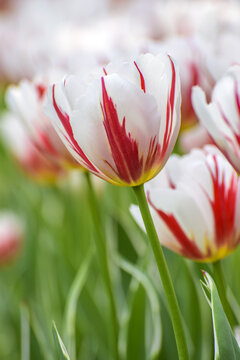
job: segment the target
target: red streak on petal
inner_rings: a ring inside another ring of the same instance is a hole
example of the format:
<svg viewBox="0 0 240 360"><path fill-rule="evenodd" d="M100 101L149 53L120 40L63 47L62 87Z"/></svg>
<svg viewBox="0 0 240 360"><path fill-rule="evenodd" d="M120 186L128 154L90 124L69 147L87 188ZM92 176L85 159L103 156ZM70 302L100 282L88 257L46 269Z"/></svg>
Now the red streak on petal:
<svg viewBox="0 0 240 360"><path fill-rule="evenodd" d="M185 119L188 119L194 112L191 101L191 97L192 87L199 84L199 72L197 67L195 63L194 62L190 62L188 65L189 71L190 77L191 75L191 80L185 96L185 98L183 94L182 111L183 116L184 114Z"/></svg>
<svg viewBox="0 0 240 360"><path fill-rule="evenodd" d="M150 140L147 156L144 165L143 156L139 154L138 142L132 138L131 134L126 132L126 120L124 116L122 124L120 124L116 108L112 100L108 95L103 76L102 78L102 94L103 102L101 105L104 121L103 122L104 126L111 150L112 156L117 170L113 170L113 166L106 162L117 175L120 179L127 183L137 182L144 173L151 169L155 162L159 162L159 154L160 152L158 143L156 137Z"/></svg>
<svg viewBox="0 0 240 360"><path fill-rule="evenodd" d="M40 100L42 99L46 92L47 88L45 85L41 84L37 84L36 87L36 91L37 89L38 96Z"/></svg>
<svg viewBox="0 0 240 360"><path fill-rule="evenodd" d="M131 134L126 134L125 122L125 118L124 118L121 126L118 117L117 111L113 103L112 99L108 96L104 80L102 76L102 88L103 104L101 104L102 111L104 119L103 123L108 139L110 145L113 158L115 164L117 169L117 174L124 182L130 183L132 180L135 181L141 176L141 172L143 164L143 158L139 159L138 146L137 142L131 138Z"/></svg>
<svg viewBox="0 0 240 360"><path fill-rule="evenodd" d="M224 114L223 109L222 109L220 104L218 104L218 107L224 121L230 129L236 140L239 146L240 146L240 133L236 133L236 132L231 123L228 119L226 115ZM240 112L240 109L239 110Z"/></svg>
<svg viewBox="0 0 240 360"><path fill-rule="evenodd" d="M144 170L146 172L148 172L155 164L159 163L159 161L161 158L161 149L160 145L157 141L157 137L156 136L150 140L148 155L145 163Z"/></svg>
<svg viewBox="0 0 240 360"><path fill-rule="evenodd" d="M148 192L147 197L147 199L149 203L157 213L171 232L173 234L175 238L181 246L181 253L185 256L189 258L196 259L201 259L204 257L201 251L197 246L194 241L193 241L187 236L182 228L176 219L173 215L174 214L168 214L161 210L156 208L151 201L150 197Z"/></svg>
<svg viewBox="0 0 240 360"><path fill-rule="evenodd" d="M42 149L51 155L57 156L58 154L56 150L52 144L50 139L47 134L41 131L38 131L38 137L40 141L40 147L41 147L40 151ZM35 145L39 148L39 146Z"/></svg>
<svg viewBox="0 0 240 360"><path fill-rule="evenodd" d="M219 247L225 244L228 244L234 240L234 231L235 211L237 195L237 175L233 172L231 177L230 182L228 189L226 186L224 173L220 179L218 164L217 161L216 156L213 156L215 172L207 164L211 177L213 185L213 200L209 199L212 209L214 217L215 229L215 244Z"/></svg>
<svg viewBox="0 0 240 360"><path fill-rule="evenodd" d="M169 187L172 189L176 189L176 186L173 182L166 168L166 174L168 182Z"/></svg>
<svg viewBox="0 0 240 360"><path fill-rule="evenodd" d="M55 98L55 83L52 88L52 92L53 104L55 110L68 136L67 140L70 144L72 148L82 159L86 165L87 168L91 171L98 173L98 171L88 159L78 144L74 137L68 114L63 111L57 104Z"/></svg>
<svg viewBox="0 0 240 360"><path fill-rule="evenodd" d="M106 70L103 66L103 71L106 76L108 75Z"/></svg>
<svg viewBox="0 0 240 360"><path fill-rule="evenodd" d="M234 85L235 89L235 96L238 112L240 118L240 98L238 90L238 85L236 80Z"/></svg>
<svg viewBox="0 0 240 360"><path fill-rule="evenodd" d="M173 121L174 108L175 94L176 74L174 65L172 60L170 56L169 59L171 63L172 73L172 80L171 84L170 93L167 104L166 123L166 127L163 142L161 153L161 157L162 159L165 155L167 151L169 144L172 131Z"/></svg>
<svg viewBox="0 0 240 360"><path fill-rule="evenodd" d="M237 164L233 162L226 150L218 144L212 136L208 133L209 136L212 142L223 154L229 162L238 173L240 173L240 167L237 167ZM232 139L226 136L225 135L225 139L230 143L232 148L234 149L235 148L235 144L234 144Z"/></svg>
<svg viewBox="0 0 240 360"><path fill-rule="evenodd" d="M134 60L134 65L135 65L139 73L140 77L141 84L141 88L144 92L145 94L146 90L145 85L145 80L143 75L135 61Z"/></svg>

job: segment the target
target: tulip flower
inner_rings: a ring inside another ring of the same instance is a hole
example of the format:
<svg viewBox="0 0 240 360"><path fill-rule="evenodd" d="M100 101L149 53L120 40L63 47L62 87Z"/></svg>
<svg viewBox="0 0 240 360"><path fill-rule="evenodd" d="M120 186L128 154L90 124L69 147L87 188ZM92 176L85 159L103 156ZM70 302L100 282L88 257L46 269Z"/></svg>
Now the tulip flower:
<svg viewBox="0 0 240 360"><path fill-rule="evenodd" d="M47 160L49 162L51 162L53 167L62 167L77 166L78 164L68 152L56 133L50 121L43 112L43 103L45 99L47 87L44 82L38 81L31 81L23 80L17 85L11 85L8 89L6 95L6 99L9 109L22 124L25 129L32 144Z"/></svg>
<svg viewBox="0 0 240 360"><path fill-rule="evenodd" d="M215 146L208 145L202 150L194 150L189 154L182 157L173 155L163 170L155 179L148 183L145 189L160 242L170 249L188 258L203 262L211 262L216 261L228 255L236 248L240 241L240 179L231 165L223 156ZM133 206L132 212L138 223L142 221L137 207Z"/></svg>
<svg viewBox="0 0 240 360"><path fill-rule="evenodd" d="M76 76L70 76L64 79L62 83L57 83L51 86L48 91L48 101L46 105L46 113L52 120L54 126L71 153L82 166L101 178L113 184L127 186L135 186L143 183L151 179L161 170L168 158L173 148L178 134L180 123L180 93L179 76L174 63L170 57L166 55L155 56L148 54L140 56L134 61L115 64L113 63L102 69L100 74L92 75L91 81L85 82Z"/></svg>
<svg viewBox="0 0 240 360"><path fill-rule="evenodd" d="M52 182L56 181L59 177L66 173L64 171L59 165L54 162L48 160L48 158L44 157L41 153L36 147L22 123L18 118L11 113L7 111L3 116L1 123L1 137L7 148L9 148L17 164L32 178L37 181L44 182Z"/></svg>
<svg viewBox="0 0 240 360"><path fill-rule="evenodd" d="M10 212L0 212L0 265L3 265L8 262L14 259L18 255L22 245L23 235L23 226L19 218L14 214Z"/></svg>
<svg viewBox="0 0 240 360"><path fill-rule="evenodd" d="M227 73L217 82L213 90L211 102L207 104L205 95L202 89L198 87L193 88L192 100L195 111L201 123L205 127L215 143L239 174L240 172L240 65L235 65L229 69Z"/></svg>

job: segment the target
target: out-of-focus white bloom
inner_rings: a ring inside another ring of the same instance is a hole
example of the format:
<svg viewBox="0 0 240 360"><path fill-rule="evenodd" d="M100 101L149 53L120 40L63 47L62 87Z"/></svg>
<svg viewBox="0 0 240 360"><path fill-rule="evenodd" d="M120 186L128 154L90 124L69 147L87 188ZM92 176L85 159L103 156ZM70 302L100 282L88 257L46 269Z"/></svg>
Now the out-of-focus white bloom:
<svg viewBox="0 0 240 360"><path fill-rule="evenodd" d="M41 154L33 143L21 122L11 113L5 113L1 121L0 133L3 141L10 150L12 154L16 161L25 172L31 177L35 180L41 181L46 182L44 181L50 182L54 181L64 174L62 168L55 163L50 161Z"/></svg>
<svg viewBox="0 0 240 360"><path fill-rule="evenodd" d="M55 34L55 39L54 43L60 57L67 58L79 53L89 57L90 62L95 62L104 67L109 62L118 59L126 58L128 56L133 56L137 54L142 44L147 42L148 38L146 35L146 28L140 23L138 18L133 17L125 11L126 12L121 12L111 13L89 22L81 25L68 24L60 28ZM71 72L79 71L76 66L75 70L70 68Z"/></svg>
<svg viewBox="0 0 240 360"><path fill-rule="evenodd" d="M22 123L25 128L32 143L45 158L55 166L78 166L78 164L69 153L57 134L50 121L43 112L43 104L45 100L47 87L51 81L39 78L35 81L22 80L18 85L10 86L7 91L6 96L6 101L9 108Z"/></svg>
<svg viewBox="0 0 240 360"><path fill-rule="evenodd" d="M0 214L0 266L1 266L15 259L19 253L21 249L23 240L24 232L24 227L22 222L20 218L11 212L5 212L1 211Z"/></svg>
<svg viewBox="0 0 240 360"><path fill-rule="evenodd" d="M207 54L206 61L206 66L209 72L215 81L216 81L222 77L229 67L233 65L240 64L240 47L235 45L240 42L240 30L239 33L235 33L227 32L218 34L214 40L206 44L206 50ZM240 13L239 16L240 19Z"/></svg>
<svg viewBox="0 0 240 360"><path fill-rule="evenodd" d="M139 6L138 16L141 16L143 24L145 25L148 30L148 37L155 40L162 40L168 37L177 35L190 36L198 34L206 39L215 36L216 33L228 29L239 29L239 19L240 11L238 2L220 1L205 1L199 0L197 1L181 1L180 6L178 1L154 2L149 7L149 2L144 2L144 5Z"/></svg>
<svg viewBox="0 0 240 360"><path fill-rule="evenodd" d="M0 41L1 45L0 60L0 81L7 83L15 83L24 78L32 79L38 73L46 72L49 67L58 65L62 62L58 47L56 40L63 27L67 26L81 25L89 21L89 16L93 16L105 13L108 8L108 0L97 1L91 0L87 2L76 0L71 1L71 6L63 0L52 1L44 0L21 0L12 12L8 12L0 13ZM71 43L71 37L67 40Z"/></svg>
<svg viewBox="0 0 240 360"><path fill-rule="evenodd" d="M157 177L145 185L147 197L158 234L161 243L176 252L191 259L204 262L216 261L230 254L238 245L240 241L240 180L236 172L215 146L208 146L201 150L193 150L190 154L180 157L175 155L171 156L165 167ZM132 206L132 213L137 221L142 225L142 220L138 206Z"/></svg>
<svg viewBox="0 0 240 360"><path fill-rule="evenodd" d="M201 148L208 144L213 144L212 138L209 135L207 131L200 123L197 124L181 132L179 138L179 144L181 149L184 153L188 153L190 151L195 148Z"/></svg>
<svg viewBox="0 0 240 360"><path fill-rule="evenodd" d="M207 105L206 97L202 89L198 87L194 87L192 99L195 111L201 123L207 130L214 141L219 148L239 173L240 173L240 66L234 66L217 82L213 90L211 102Z"/></svg>
<svg viewBox="0 0 240 360"><path fill-rule="evenodd" d="M14 83L23 78L30 78L34 76L36 72L46 71L51 64L54 52L52 40L50 28L55 26L54 18L50 26L50 17L48 12L43 13L43 9L29 9L19 6L14 13L5 14L0 17L0 41L1 45L0 60L0 81L7 83L12 82Z"/></svg>
<svg viewBox="0 0 240 360"><path fill-rule="evenodd" d="M200 85L209 95L214 83L214 82L205 65L206 61L206 57L205 42L198 38L194 37L173 37L161 42L148 42L146 49L153 54L157 54L160 52L165 52L175 59L179 67L181 86L182 103L181 106L181 124L183 129L197 122L197 118L192 107L191 100L191 93L193 85Z"/></svg>
<svg viewBox="0 0 240 360"><path fill-rule="evenodd" d="M165 164L174 146L180 126L180 92L179 75L171 58L161 54L157 56L146 54L126 62L111 63L85 84L81 77L71 76L64 79L62 83L56 83L48 89L48 102L46 106L46 114L52 118L52 122L71 153L78 160L81 165L96 175L114 184L126 186L133 186L146 182L157 174Z"/></svg>

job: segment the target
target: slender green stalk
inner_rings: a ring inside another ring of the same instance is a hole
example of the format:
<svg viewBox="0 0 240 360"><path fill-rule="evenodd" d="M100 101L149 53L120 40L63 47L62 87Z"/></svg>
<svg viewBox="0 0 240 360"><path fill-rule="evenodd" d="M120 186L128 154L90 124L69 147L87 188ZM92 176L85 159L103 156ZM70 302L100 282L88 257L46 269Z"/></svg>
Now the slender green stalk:
<svg viewBox="0 0 240 360"><path fill-rule="evenodd" d="M220 259L219 261L217 261L212 264L213 266L214 279L216 283L221 301L226 315L230 324L232 328L236 325L237 325L237 320L233 312L227 299L226 292L227 289L224 274L223 275L222 263Z"/></svg>
<svg viewBox="0 0 240 360"><path fill-rule="evenodd" d="M186 360L189 358L188 351L184 329L182 320L176 296L173 285L167 265L155 228L146 198L143 185L140 185L133 188L137 198L139 206L145 226L151 245L155 258L158 268L167 300L170 312L177 346L179 358L181 360Z"/></svg>
<svg viewBox="0 0 240 360"><path fill-rule="evenodd" d="M98 202L91 180L90 175L87 171L85 174L88 186L88 194L91 211L94 223L97 236L94 236L96 249L97 251L100 268L105 285L109 300L110 310L111 314L110 315L111 323L112 327L111 331L113 338L113 343L114 359L118 360L118 325L117 312L113 292L108 263L107 253L105 239L103 228L101 223Z"/></svg>

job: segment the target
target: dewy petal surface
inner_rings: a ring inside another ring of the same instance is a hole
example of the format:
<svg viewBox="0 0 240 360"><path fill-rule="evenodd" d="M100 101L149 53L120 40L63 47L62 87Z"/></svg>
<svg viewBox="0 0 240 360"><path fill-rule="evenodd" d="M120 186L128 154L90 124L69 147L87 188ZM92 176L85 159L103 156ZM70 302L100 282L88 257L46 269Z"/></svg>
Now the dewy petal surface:
<svg viewBox="0 0 240 360"><path fill-rule="evenodd" d="M163 244L174 251L194 260L203 261L215 261L231 253L240 242L239 210L240 206L239 196L240 181L236 172L215 146L208 146L201 150L194 150L189 154L182 157L172 156L161 173L146 185L146 192L160 240ZM133 214L137 221L141 224L137 210L134 208Z"/></svg>
<svg viewBox="0 0 240 360"><path fill-rule="evenodd" d="M180 95L179 76L171 58L166 55L155 56L149 54L140 56L135 60L123 63L111 64L95 74L89 82L79 80L73 77L68 77L60 84L54 84L48 91L48 103L46 107L46 112L52 119L54 125L72 155L86 168L103 179L118 185L133 186L146 182L156 175L164 165L173 148L180 126Z"/></svg>

